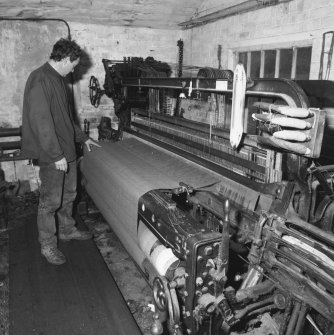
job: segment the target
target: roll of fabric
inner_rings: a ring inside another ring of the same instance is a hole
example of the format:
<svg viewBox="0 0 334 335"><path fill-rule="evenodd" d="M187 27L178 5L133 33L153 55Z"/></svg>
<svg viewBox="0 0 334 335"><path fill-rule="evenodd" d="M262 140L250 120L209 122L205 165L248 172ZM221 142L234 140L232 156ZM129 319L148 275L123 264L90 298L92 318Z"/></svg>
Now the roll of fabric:
<svg viewBox="0 0 334 335"><path fill-rule="evenodd" d="M140 267L146 256L138 243L138 202L140 197L147 192L154 189L168 189L178 187L181 181L196 188L215 183L220 180L218 175L183 158L140 140L130 138L117 142L100 142L102 148L95 148L90 152L85 152L80 166L86 190L109 224L135 261ZM165 250L162 254L158 253L159 257L171 256Z"/></svg>
<svg viewBox="0 0 334 335"><path fill-rule="evenodd" d="M263 102L257 102L252 105L254 106L264 110L270 111L274 111L281 114L292 117L303 118L307 118L313 115L313 113L311 110L304 108L300 108L282 105L277 105L269 103Z"/></svg>
<svg viewBox="0 0 334 335"><path fill-rule="evenodd" d="M311 140L310 136L300 131L292 130L281 130L283 131L278 131L273 134L274 137L277 138L290 141L302 142L306 142Z"/></svg>
<svg viewBox="0 0 334 335"><path fill-rule="evenodd" d="M258 113L260 114L252 114L252 118L259 121L264 122L270 122L270 123L284 127L300 129L310 129L312 126L310 122L300 119L285 116L277 114L272 114L270 113L266 114L262 114Z"/></svg>

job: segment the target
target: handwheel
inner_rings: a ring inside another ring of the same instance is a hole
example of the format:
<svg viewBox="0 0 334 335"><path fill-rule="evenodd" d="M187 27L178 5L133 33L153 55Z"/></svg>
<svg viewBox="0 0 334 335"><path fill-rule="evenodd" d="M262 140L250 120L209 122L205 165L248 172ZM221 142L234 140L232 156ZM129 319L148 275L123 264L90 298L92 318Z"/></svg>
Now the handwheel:
<svg viewBox="0 0 334 335"><path fill-rule="evenodd" d="M160 277L156 277L153 282L153 293L155 302L157 306L160 311L164 312L167 310L168 304L168 299L166 291L166 288L163 281Z"/></svg>
<svg viewBox="0 0 334 335"><path fill-rule="evenodd" d="M104 91L100 89L100 86L97 78L93 76L91 76L89 84L89 92L91 104L96 108L98 107L100 103L100 99L104 92Z"/></svg>
<svg viewBox="0 0 334 335"><path fill-rule="evenodd" d="M180 312L179 305L175 289L170 287L168 282L165 277L156 277L153 282L153 293L155 302L159 310L163 312L168 310L169 318L169 323L172 329L175 330L179 328L180 316Z"/></svg>

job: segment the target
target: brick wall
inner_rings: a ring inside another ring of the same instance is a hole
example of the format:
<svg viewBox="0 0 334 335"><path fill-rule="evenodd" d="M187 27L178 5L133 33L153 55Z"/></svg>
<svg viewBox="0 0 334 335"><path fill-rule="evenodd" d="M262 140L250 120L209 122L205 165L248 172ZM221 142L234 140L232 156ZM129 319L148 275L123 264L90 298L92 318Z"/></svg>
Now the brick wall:
<svg viewBox="0 0 334 335"><path fill-rule="evenodd" d="M158 60L170 63L175 63L177 58L177 41L182 33L178 31L168 30L154 30L145 28L108 27L101 25L88 25L73 23L69 23L72 36L84 49L86 55L81 66L75 72L75 84L74 91L77 104L77 111L81 120L85 117L97 118L101 115L112 112L112 104L109 98L104 96L101 101L101 107L97 109L90 105L88 88L90 75L97 76L102 88L104 81L104 70L101 60L104 58L118 60L122 60L124 56L130 57L135 56L144 58L151 56ZM0 85L0 127L17 127L21 125L22 103L25 82L30 72L47 61L53 45L56 40L67 35L67 29L64 23L47 21L39 22L15 21L0 21L0 74L1 78Z"/></svg>

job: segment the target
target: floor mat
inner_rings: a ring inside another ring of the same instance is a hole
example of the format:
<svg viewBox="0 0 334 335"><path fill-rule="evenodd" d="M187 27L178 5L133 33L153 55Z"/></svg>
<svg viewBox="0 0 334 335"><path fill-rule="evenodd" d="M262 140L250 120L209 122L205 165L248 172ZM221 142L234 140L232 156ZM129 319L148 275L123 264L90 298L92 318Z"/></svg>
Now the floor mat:
<svg viewBox="0 0 334 335"><path fill-rule="evenodd" d="M60 266L50 265L40 254L40 246L37 240L36 218L31 218L23 225L11 230L9 240L9 260L10 264L9 277L9 304L10 334L21 335L37 334L42 335L84 335L129 334L134 335L141 333L117 286L93 241L74 241L59 244L59 249L66 255L67 263Z"/></svg>

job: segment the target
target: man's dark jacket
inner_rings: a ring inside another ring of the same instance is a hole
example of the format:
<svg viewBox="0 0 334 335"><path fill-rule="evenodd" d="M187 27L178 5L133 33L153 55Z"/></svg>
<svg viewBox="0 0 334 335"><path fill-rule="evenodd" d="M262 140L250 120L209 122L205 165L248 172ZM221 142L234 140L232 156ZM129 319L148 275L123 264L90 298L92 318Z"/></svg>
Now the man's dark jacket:
<svg viewBox="0 0 334 335"><path fill-rule="evenodd" d="M85 142L88 138L74 122L71 113L71 99L69 99L65 78L60 75L49 63L45 64L31 73L27 81L24 94L22 128L22 152L27 158L38 159L40 163L52 163L60 160L65 157L68 162L76 160L76 153L75 142Z"/></svg>

